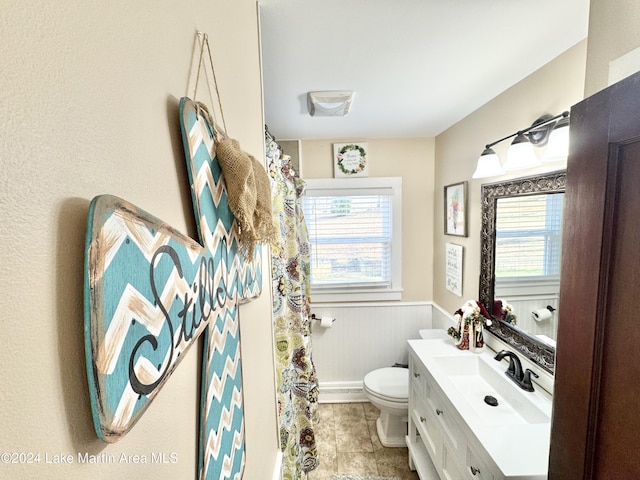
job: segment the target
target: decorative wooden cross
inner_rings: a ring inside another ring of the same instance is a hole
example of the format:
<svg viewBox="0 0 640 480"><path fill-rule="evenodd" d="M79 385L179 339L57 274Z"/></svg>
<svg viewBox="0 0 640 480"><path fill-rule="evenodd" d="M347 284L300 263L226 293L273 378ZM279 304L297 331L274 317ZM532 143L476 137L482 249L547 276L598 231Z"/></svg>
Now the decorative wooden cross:
<svg viewBox="0 0 640 480"><path fill-rule="evenodd" d="M228 205L225 183L215 153L213 128L191 100L183 98L180 103L180 122L200 243L184 235L150 214L121 199L107 195L96 197L90 205L86 243L85 294L85 342L90 395L95 429L99 437L106 442L115 442L132 428L200 335L205 335L200 423L199 479L237 478L244 468L244 421L237 307L239 302L259 296L262 288L261 247L257 246L252 261L247 261L239 252L237 225Z"/></svg>

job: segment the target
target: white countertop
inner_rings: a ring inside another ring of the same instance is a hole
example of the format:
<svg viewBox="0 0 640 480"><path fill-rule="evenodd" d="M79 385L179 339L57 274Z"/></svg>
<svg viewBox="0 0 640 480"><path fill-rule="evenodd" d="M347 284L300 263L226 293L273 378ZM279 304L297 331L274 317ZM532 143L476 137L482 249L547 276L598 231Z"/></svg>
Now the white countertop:
<svg viewBox="0 0 640 480"><path fill-rule="evenodd" d="M508 365L506 361L498 362L493 359L495 353L488 349L482 353L459 350L451 337L430 339L408 340L409 347L423 363L439 386L454 406L466 424L467 433L471 433L487 452L495 465L506 477L521 479L546 478L548 469L552 400L548 393L539 388L533 392L526 392L512 382L516 395L522 395L548 416L549 422L544 423L500 425L487 423L453 383L434 358L445 355L449 356L482 355L491 367L504 374ZM483 402L483 398L478 398L477 402Z"/></svg>

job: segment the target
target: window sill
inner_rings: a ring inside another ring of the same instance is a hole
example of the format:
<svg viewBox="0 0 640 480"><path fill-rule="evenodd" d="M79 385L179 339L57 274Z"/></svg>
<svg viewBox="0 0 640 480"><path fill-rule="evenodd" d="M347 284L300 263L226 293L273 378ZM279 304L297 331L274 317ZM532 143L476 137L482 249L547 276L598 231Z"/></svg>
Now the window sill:
<svg viewBox="0 0 640 480"><path fill-rule="evenodd" d="M348 302L381 301L402 300L402 289L390 290L378 291L355 291L351 290L343 291L332 291L328 292L316 291L311 291L311 299L312 303Z"/></svg>
<svg viewBox="0 0 640 480"><path fill-rule="evenodd" d="M496 279L495 288L496 293L495 296L499 298L505 297L520 296L553 295L559 293L559 288L560 284L559 279L538 279L529 277L518 280L502 280Z"/></svg>

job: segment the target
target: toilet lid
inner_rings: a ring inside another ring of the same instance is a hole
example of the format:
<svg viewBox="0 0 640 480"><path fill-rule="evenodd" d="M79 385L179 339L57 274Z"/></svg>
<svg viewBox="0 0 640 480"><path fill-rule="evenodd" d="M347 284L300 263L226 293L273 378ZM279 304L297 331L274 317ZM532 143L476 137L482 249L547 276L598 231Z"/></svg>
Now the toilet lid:
<svg viewBox="0 0 640 480"><path fill-rule="evenodd" d="M363 379L364 386L370 391L381 396L401 401L406 401L408 397L408 381L409 377L407 368L397 367L386 367L369 372Z"/></svg>

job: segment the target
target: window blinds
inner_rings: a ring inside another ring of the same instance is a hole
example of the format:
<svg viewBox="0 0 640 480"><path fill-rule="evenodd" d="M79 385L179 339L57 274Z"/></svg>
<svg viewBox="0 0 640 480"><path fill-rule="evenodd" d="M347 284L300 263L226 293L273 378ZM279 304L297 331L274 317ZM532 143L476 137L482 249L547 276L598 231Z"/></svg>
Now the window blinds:
<svg viewBox="0 0 640 480"><path fill-rule="evenodd" d="M559 276L560 270L563 194L548 194L498 199L496 211L496 248L495 273L496 277L524 277L529 276L546 277Z"/></svg>
<svg viewBox="0 0 640 480"><path fill-rule="evenodd" d="M347 195L328 191L308 192L303 201L303 209L309 232L311 251L311 283L314 288L337 287L387 286L391 284L392 228L392 189L377 188L365 190Z"/></svg>

